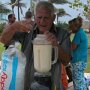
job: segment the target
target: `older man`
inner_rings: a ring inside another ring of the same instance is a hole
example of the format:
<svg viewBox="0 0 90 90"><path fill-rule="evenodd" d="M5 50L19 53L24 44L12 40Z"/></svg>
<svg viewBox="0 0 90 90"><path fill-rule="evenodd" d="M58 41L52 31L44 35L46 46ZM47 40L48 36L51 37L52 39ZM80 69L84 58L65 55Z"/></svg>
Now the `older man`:
<svg viewBox="0 0 90 90"><path fill-rule="evenodd" d="M34 72L33 65L33 51L32 47L33 47L32 41L36 36L38 34L45 34L47 38L48 42L49 40L53 46L57 46L58 48L58 60L56 64L52 66L51 75L52 79L51 81L55 84L56 88L56 90L62 90L62 85L60 81L61 77L61 62L65 65L67 65L71 58L71 57L70 53L71 55L70 49L71 51L70 41L70 37L69 39L67 30L59 29L61 28L56 28L53 22L54 22L55 18L55 14L54 7L50 2L44 1L40 1L37 5L35 11L35 21L36 23L33 28L29 33L27 32L29 29L29 22L25 23L27 22L17 22L15 23L11 26L7 28L6 29L4 33L3 31L1 38L1 42L6 44L6 43L10 42L10 41L12 37L17 40L21 42L22 46L22 51L26 56L27 57L27 61L25 73L25 86L24 90L29 90L30 88L30 86L33 80L33 75L34 77L33 72ZM21 32L15 34L16 31L17 33L17 30L20 30Z"/></svg>

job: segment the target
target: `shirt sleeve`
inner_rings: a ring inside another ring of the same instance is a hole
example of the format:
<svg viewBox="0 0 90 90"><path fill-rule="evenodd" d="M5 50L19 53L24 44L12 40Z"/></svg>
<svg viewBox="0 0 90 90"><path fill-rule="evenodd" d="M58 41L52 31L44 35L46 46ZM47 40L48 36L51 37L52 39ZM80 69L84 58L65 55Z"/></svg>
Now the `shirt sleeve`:
<svg viewBox="0 0 90 90"><path fill-rule="evenodd" d="M69 53L71 55L71 41L70 41L70 36L68 36L68 33L66 32L66 34L63 37L64 40L63 41L61 45L65 52ZM65 39L64 38L65 38Z"/></svg>
<svg viewBox="0 0 90 90"><path fill-rule="evenodd" d="M25 32L16 32L14 36L13 35L13 40L17 41L21 43L23 42L27 33Z"/></svg>

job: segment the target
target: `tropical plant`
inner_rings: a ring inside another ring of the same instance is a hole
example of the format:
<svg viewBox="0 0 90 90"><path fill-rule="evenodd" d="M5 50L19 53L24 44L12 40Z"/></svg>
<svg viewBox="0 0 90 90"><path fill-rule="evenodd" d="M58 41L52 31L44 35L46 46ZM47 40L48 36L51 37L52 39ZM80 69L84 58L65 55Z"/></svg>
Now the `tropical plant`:
<svg viewBox="0 0 90 90"><path fill-rule="evenodd" d="M57 20L57 24L59 22L58 19L59 17L66 16L66 15L70 16L68 13L67 14L63 8L59 8L61 9L56 9Z"/></svg>
<svg viewBox="0 0 90 90"><path fill-rule="evenodd" d="M26 4L20 1L23 1L21 0L11 0L11 2L7 4L11 5L13 13L14 13L14 8L15 6L18 7L18 20L20 20L20 11L21 9L21 14L23 14L22 6L23 7L27 8L26 7Z"/></svg>
<svg viewBox="0 0 90 90"><path fill-rule="evenodd" d="M67 14L63 8L59 8L61 9L56 9L57 20L57 24L59 22L58 19L58 18L63 16L68 15L70 16L71 15ZM49 2L57 4L62 4L60 5L65 4L69 2L66 0L48 0Z"/></svg>
<svg viewBox="0 0 90 90"><path fill-rule="evenodd" d="M5 6L5 5L0 3L0 13L2 13L6 14L11 12L12 11Z"/></svg>
<svg viewBox="0 0 90 90"><path fill-rule="evenodd" d="M34 11L35 5L36 0L30 0L30 9L33 15L34 15Z"/></svg>
<svg viewBox="0 0 90 90"><path fill-rule="evenodd" d="M14 8L17 1L18 0L9 0L12 2L8 4L11 5L13 14L14 12Z"/></svg>
<svg viewBox="0 0 90 90"><path fill-rule="evenodd" d="M2 32L4 28L5 24L6 23L0 23L0 35Z"/></svg>
<svg viewBox="0 0 90 90"><path fill-rule="evenodd" d="M74 0L73 2L69 2L70 8L71 8L79 10L79 8L83 8L82 14L87 17L88 16L87 13L89 9L90 11L90 0L85 0L86 2L87 3L83 3L83 0Z"/></svg>
<svg viewBox="0 0 90 90"><path fill-rule="evenodd" d="M56 27L64 28L64 29L68 30L68 24L64 22L65 23L58 22L56 25Z"/></svg>
<svg viewBox="0 0 90 90"><path fill-rule="evenodd" d="M59 4L64 4L69 2L66 0L48 0L49 2Z"/></svg>
<svg viewBox="0 0 90 90"><path fill-rule="evenodd" d="M0 3L0 24L2 21L6 21L5 16L6 15L8 15L6 14L11 12L11 10L7 8L4 4Z"/></svg>

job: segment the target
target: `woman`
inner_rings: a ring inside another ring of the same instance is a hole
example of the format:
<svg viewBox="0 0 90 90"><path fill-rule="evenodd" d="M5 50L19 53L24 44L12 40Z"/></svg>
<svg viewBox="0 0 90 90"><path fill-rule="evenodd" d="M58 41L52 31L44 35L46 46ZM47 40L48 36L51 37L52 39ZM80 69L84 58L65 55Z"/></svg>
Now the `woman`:
<svg viewBox="0 0 90 90"><path fill-rule="evenodd" d="M73 55L71 63L72 65L72 73L74 88L74 90L87 90L87 89L84 76L84 71L86 67L87 63L87 59L88 45L88 39L86 34L81 26L82 26L82 21L83 21L81 17L77 17L77 18L72 19L74 20L69 21L69 28L73 31L71 32L75 33L75 35L72 41L72 47Z"/></svg>

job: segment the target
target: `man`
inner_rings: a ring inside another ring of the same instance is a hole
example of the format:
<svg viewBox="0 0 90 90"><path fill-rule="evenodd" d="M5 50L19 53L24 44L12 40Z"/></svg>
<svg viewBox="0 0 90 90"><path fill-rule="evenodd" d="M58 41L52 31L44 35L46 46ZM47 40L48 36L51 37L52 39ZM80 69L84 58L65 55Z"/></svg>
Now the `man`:
<svg viewBox="0 0 90 90"><path fill-rule="evenodd" d="M27 22L28 21L30 23L29 28L30 31L35 23L32 19L32 13L29 9L25 14L25 21Z"/></svg>
<svg viewBox="0 0 90 90"><path fill-rule="evenodd" d="M24 22L20 23L22 22L17 22L15 23L11 26L6 29L5 32L2 33L1 38L1 42L6 44L6 43L10 41L12 37L15 39L19 40L21 42L22 46L22 53L23 51L27 58L27 61L25 73L25 86L24 90L29 90L30 88L30 84L31 84L33 80L33 75L34 77L33 73L34 71L32 65L33 67L33 46L32 41L36 36L38 34L45 34L47 38L48 42L49 40L53 46L57 46L58 48L58 60L56 64L52 66L51 75L52 75L52 80L56 87L56 90L62 90L62 85L59 79L61 79L61 62L65 65L67 65L69 61L70 59L71 61L70 48L71 50L70 43L70 38L66 36L68 36L68 32L65 30L59 29L61 28L56 28L53 22L54 22L55 18L54 10L54 6L50 3L46 1L40 1L37 5L35 11L35 23L36 23L33 28L34 29L29 32L30 33L26 32L29 30L29 23ZM20 30L21 32L20 34L20 32L15 35L14 35L17 30Z"/></svg>
<svg viewBox="0 0 90 90"><path fill-rule="evenodd" d="M8 22L5 27L8 27L6 26L10 25L15 22L16 19L15 14L9 14L8 17Z"/></svg>
<svg viewBox="0 0 90 90"><path fill-rule="evenodd" d="M25 14L25 19L31 19L32 17L32 13L29 9Z"/></svg>
<svg viewBox="0 0 90 90"><path fill-rule="evenodd" d="M8 23L3 27L6 28L10 27L8 26L11 25L15 22L16 19L15 14L9 14L8 17ZM9 48L8 47L11 43L12 42L9 43L4 45L5 49ZM5 30L6 29L4 29L4 30Z"/></svg>

